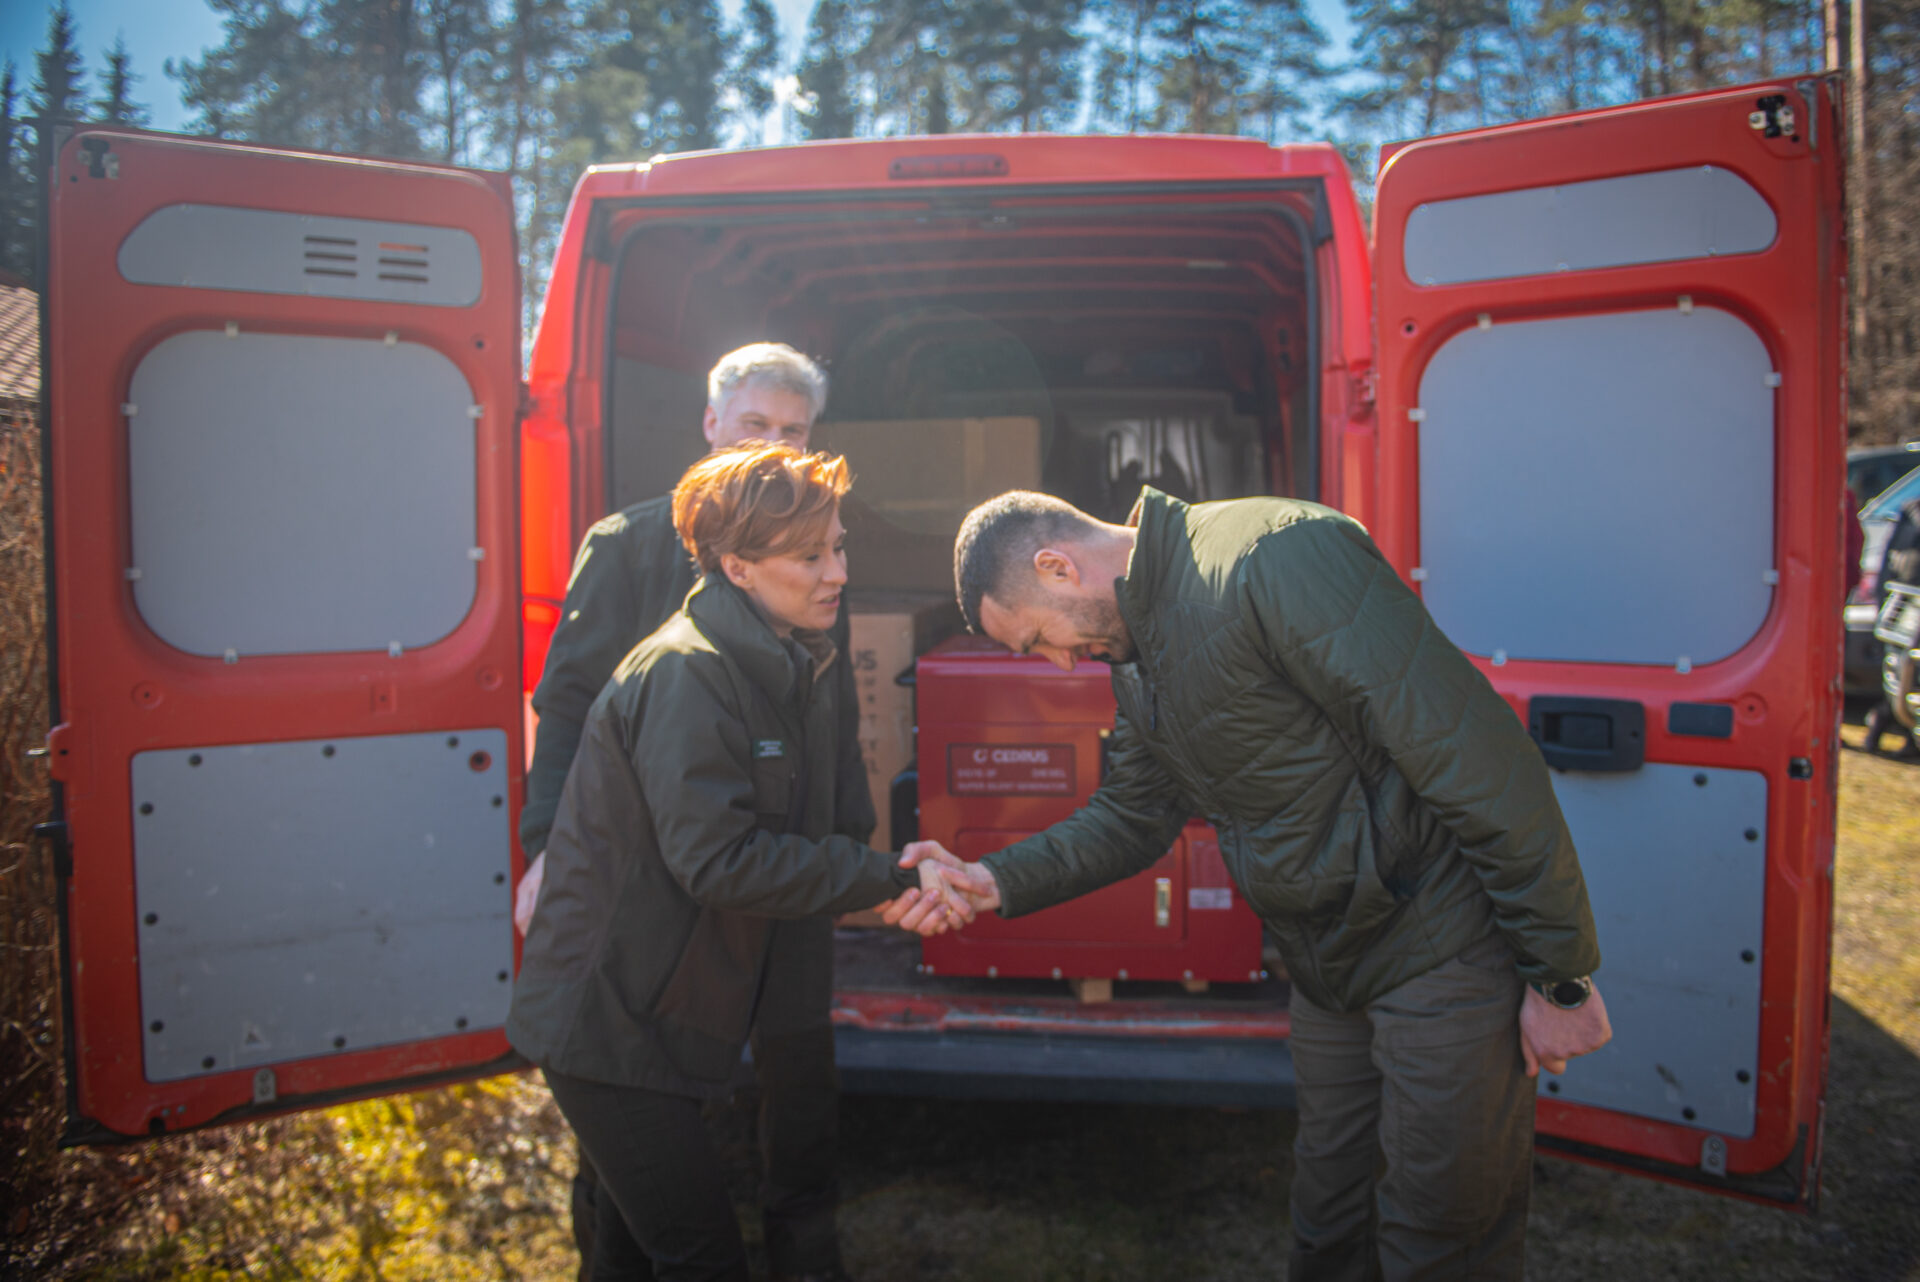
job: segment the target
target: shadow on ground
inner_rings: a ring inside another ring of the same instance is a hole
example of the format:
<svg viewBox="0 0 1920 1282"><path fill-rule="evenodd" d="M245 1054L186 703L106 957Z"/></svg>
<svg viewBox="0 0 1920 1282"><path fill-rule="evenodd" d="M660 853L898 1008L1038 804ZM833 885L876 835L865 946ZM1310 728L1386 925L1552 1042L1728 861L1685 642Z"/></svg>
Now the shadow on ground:
<svg viewBox="0 0 1920 1282"><path fill-rule="evenodd" d="M844 1104L842 1234L855 1275L873 1282L1131 1282L1136 1279L1268 1280L1285 1277L1291 1114L1091 1105L966 1103L850 1098ZM1846 1003L1835 999L1822 1205L1809 1217L1554 1159L1537 1163L1528 1276L1555 1282L1723 1279L1912 1282L1920 1278L1920 1058Z"/></svg>

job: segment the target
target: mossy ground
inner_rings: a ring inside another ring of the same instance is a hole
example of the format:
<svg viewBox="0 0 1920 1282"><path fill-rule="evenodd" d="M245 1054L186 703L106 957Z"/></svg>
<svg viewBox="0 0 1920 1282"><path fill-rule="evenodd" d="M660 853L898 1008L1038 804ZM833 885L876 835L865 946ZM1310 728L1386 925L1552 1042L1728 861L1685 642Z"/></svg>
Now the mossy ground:
<svg viewBox="0 0 1920 1282"><path fill-rule="evenodd" d="M70 1153L37 1216L55 1217L66 1245L39 1253L29 1275L74 1278L564 1279L574 1266L565 1220L572 1151L563 1123L536 1078L519 1077L105 1153ZM1291 1115L1217 1110L848 1099L844 1106L842 1234L849 1265L868 1282L1121 1282L1134 1279L1280 1279L1285 1271ZM1920 765L1843 752L1835 917L1833 1033L1822 1202L1817 1215L1797 1215L1552 1159L1538 1162L1530 1241L1530 1276L1555 1282L1720 1279L1920 1282ZM744 1199L752 1191L746 1113L740 1106L718 1118Z"/></svg>

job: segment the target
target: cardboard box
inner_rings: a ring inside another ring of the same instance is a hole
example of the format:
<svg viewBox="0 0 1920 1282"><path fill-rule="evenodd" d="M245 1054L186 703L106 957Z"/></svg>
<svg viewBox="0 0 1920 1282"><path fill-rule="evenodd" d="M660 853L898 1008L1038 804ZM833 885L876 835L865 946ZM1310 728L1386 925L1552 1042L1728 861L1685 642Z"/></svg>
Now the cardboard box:
<svg viewBox="0 0 1920 1282"><path fill-rule="evenodd" d="M898 676L911 669L917 656L964 627L959 611L951 596L848 590L850 656L860 708L859 740L878 821L870 843L877 849L893 850L890 788L894 778L916 761L914 688L898 684ZM882 925L877 915L865 910L841 915L839 926L873 927Z"/></svg>
<svg viewBox="0 0 1920 1282"><path fill-rule="evenodd" d="M951 595L868 592L850 588L847 594L852 668L860 707L860 744L878 819L872 843L878 849L892 849L890 791L894 777L915 763L914 688L897 683L900 675L911 670L917 656L964 628L959 611Z"/></svg>
<svg viewBox="0 0 1920 1282"><path fill-rule="evenodd" d="M979 503L1009 490L1040 487L1043 436L1038 418L1011 417L838 422L818 424L812 436L813 448L845 455L854 475L854 485L843 506L851 583L857 589L952 594L952 542L966 513Z"/></svg>

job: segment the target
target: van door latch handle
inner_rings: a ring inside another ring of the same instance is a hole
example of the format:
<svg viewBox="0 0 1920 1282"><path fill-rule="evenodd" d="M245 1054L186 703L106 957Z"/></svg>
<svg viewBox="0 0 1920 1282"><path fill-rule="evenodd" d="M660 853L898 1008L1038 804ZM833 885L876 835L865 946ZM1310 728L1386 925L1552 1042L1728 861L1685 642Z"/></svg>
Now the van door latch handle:
<svg viewBox="0 0 1920 1282"><path fill-rule="evenodd" d="M1645 706L1637 701L1565 696L1534 696L1528 703L1528 729L1550 767L1555 769L1613 773L1637 770L1645 763Z"/></svg>

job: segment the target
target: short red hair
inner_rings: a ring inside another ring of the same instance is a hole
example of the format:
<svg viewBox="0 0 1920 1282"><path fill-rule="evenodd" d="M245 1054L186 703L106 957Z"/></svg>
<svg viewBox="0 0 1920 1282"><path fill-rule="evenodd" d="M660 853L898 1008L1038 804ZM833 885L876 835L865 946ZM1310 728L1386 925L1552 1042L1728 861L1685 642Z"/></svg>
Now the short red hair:
<svg viewBox="0 0 1920 1282"><path fill-rule="evenodd" d="M844 458L821 453L804 454L787 445L758 441L708 455L686 472L672 493L672 518L676 532L703 571L714 572L728 553L752 562L785 554L823 538L842 496L849 490L852 479Z"/></svg>

